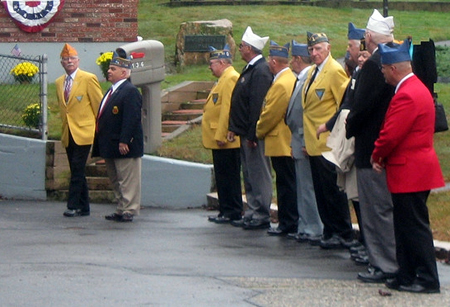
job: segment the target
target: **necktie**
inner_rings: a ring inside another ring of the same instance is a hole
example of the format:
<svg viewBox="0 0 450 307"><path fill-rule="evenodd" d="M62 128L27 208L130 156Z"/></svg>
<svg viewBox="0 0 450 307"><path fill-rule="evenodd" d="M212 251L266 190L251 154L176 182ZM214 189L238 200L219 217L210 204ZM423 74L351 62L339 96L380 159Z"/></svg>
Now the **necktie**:
<svg viewBox="0 0 450 307"><path fill-rule="evenodd" d="M65 80L64 94L64 98L67 105L69 97L72 85L72 78L69 76L67 76Z"/></svg>
<svg viewBox="0 0 450 307"><path fill-rule="evenodd" d="M102 114L105 106L107 103L113 92L112 87L111 87L107 96L104 100L100 107L100 108L99 112L97 116L96 123L95 131L98 133L98 120Z"/></svg>
<svg viewBox="0 0 450 307"><path fill-rule="evenodd" d="M106 105L111 96L113 91L112 86L109 90L109 92L107 96L104 100L102 104L101 105L101 106L98 117L100 117L104 109L104 108Z"/></svg>
<svg viewBox="0 0 450 307"><path fill-rule="evenodd" d="M316 76L318 72L318 68L316 67L314 72L311 78L305 91L305 99L306 101L306 96L311 85L315 79Z"/></svg>

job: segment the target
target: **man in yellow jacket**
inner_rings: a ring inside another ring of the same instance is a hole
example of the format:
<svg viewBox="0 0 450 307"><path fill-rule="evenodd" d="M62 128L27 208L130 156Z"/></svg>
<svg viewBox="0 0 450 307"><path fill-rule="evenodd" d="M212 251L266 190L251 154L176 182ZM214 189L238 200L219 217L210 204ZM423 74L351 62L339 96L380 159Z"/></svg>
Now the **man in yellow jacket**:
<svg viewBox="0 0 450 307"><path fill-rule="evenodd" d="M210 216L207 220L220 224L229 223L234 220L240 220L242 215L243 208L240 175L240 140L237 136L234 142L227 141L227 137L231 97L233 89L239 76L232 65L232 60L228 45L226 45L223 50L218 50L210 46L210 54L209 67L215 77L219 78L217 82L211 90L204 108L204 112L202 120L202 141L205 148L212 149L213 163L219 203L219 216Z"/></svg>
<svg viewBox="0 0 450 307"><path fill-rule="evenodd" d="M290 142L291 144L291 132L285 121L285 115L296 80L296 78L289 66L289 42L282 47L271 40L270 45L268 62L270 70L274 76L274 80L265 97L262 111L256 127L256 134L259 139L264 139L265 145L265 155L271 158L272 166L276 174L276 183L279 226L275 228L269 228L268 233L270 235L280 236L297 231L298 214L297 207L296 184L295 165L291 153Z"/></svg>
<svg viewBox="0 0 450 307"><path fill-rule="evenodd" d="M336 112L340 105L348 78L343 68L331 55L331 46L325 33L312 33L308 32L307 36L309 53L314 64L309 72L303 88L304 98L302 103L303 107L305 147L310 161L317 204L319 213L324 226L323 235L320 246L325 249L347 247L352 244L354 235L352 229L347 198L345 193L339 190L336 182L337 176L334 165L322 157L322 153L332 150L325 145L329 132L323 133L317 139L316 132L319 125L329 120Z"/></svg>
<svg viewBox="0 0 450 307"><path fill-rule="evenodd" d="M103 94L96 75L78 69L80 60L76 49L66 43L61 53L61 63L66 73L60 77L55 81L57 98L59 104L62 123L62 133L61 140L63 145L66 149L71 173L67 209L64 213L65 217L85 216L90 214L90 210L88 190L85 174L85 167L86 163L94 137L96 117Z"/></svg>

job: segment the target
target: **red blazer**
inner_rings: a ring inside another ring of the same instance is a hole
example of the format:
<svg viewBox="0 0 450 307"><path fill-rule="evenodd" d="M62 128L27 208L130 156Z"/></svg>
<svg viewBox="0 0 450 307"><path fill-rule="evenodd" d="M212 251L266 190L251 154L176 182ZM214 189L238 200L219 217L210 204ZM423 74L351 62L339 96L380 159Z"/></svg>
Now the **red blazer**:
<svg viewBox="0 0 450 307"><path fill-rule="evenodd" d="M391 101L379 136L375 143L375 148L372 154L372 159L377 162L385 163L388 187L391 193L407 193L424 191L443 186L444 182L440 166L433 144L435 113L433 99L427 87L414 75L402 83Z"/></svg>

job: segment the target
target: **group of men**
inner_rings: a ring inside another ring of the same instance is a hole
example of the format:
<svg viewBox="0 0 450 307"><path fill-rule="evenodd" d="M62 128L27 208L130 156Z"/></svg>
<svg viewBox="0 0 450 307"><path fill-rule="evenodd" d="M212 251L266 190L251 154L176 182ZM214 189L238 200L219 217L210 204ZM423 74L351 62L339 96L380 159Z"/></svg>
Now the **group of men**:
<svg viewBox="0 0 450 307"><path fill-rule="evenodd" d="M219 50L211 46L210 69L218 79L207 100L202 123L203 143L206 148L212 149L219 203L219 214L208 218L212 223L229 224L246 229L266 229L269 235L284 236L324 248L349 248L353 260L368 265L368 270L357 275L362 282L385 283L388 288L416 293L438 293L440 288L426 203L430 190L445 185L433 145L434 121L434 104L430 91L412 72L409 40L402 44L394 42L392 16L384 17L375 9L364 29L358 29L350 22L348 32L348 57L361 64L349 75L331 55L331 45L325 33L307 33L307 45L294 42L283 45L270 41L268 61L263 57L262 51L269 38L257 36L248 26L239 45L240 56L247 64L240 75L232 67L231 53L227 46ZM278 213L278 227L270 227L270 207L272 196L271 166L275 172ZM349 198L353 201L361 233L360 241L355 240L348 203ZM240 167L242 167L247 208L243 207L240 180Z"/></svg>
<svg viewBox="0 0 450 307"><path fill-rule="evenodd" d="M105 216L106 219L121 222L132 222L134 216L139 214L141 191L141 158L143 154L143 134L141 120L142 97L138 89L128 81L131 71L131 59L120 48L114 54L108 70L108 81L113 84L104 96L96 75L80 70L78 52L70 44L65 44L61 53L61 64L65 71L64 75L58 78L55 83L62 122L62 144L65 146L71 173L67 209L63 214L67 217L86 216L90 215L89 193L85 173L85 167L92 146L92 156L104 158L108 175L112 185L117 204L117 210L112 214Z"/></svg>

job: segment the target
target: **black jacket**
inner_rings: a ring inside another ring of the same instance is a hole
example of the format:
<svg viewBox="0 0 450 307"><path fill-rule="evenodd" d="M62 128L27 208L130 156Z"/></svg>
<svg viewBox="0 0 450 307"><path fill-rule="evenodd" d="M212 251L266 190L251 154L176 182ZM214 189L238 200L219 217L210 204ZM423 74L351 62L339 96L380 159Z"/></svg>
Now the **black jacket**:
<svg viewBox="0 0 450 307"><path fill-rule="evenodd" d="M347 138L355 136L355 166L358 168L372 168L370 160L371 155L374 148L374 143L378 136L388 108L391 98L393 97L395 88L391 85L387 84L381 71L381 59L380 54L377 50L364 64L360 70L355 89L353 105L347 118L346 131Z"/></svg>
<svg viewBox="0 0 450 307"><path fill-rule="evenodd" d="M138 89L127 80L116 89L109 99L104 108L97 118L97 123L92 155L94 157L99 156L103 158L109 158L113 159L120 158L133 158L143 156L143 133L141 121L141 117L142 97ZM121 155L119 151L119 143L125 143L129 146L130 152L125 155Z"/></svg>
<svg viewBox="0 0 450 307"><path fill-rule="evenodd" d="M272 84L273 76L265 59L261 58L255 63L243 71L238 79L232 94L231 103L229 125L228 131L229 130L246 139L253 141L257 141L256 132L256 124L260 116L264 99L269 88Z"/></svg>

